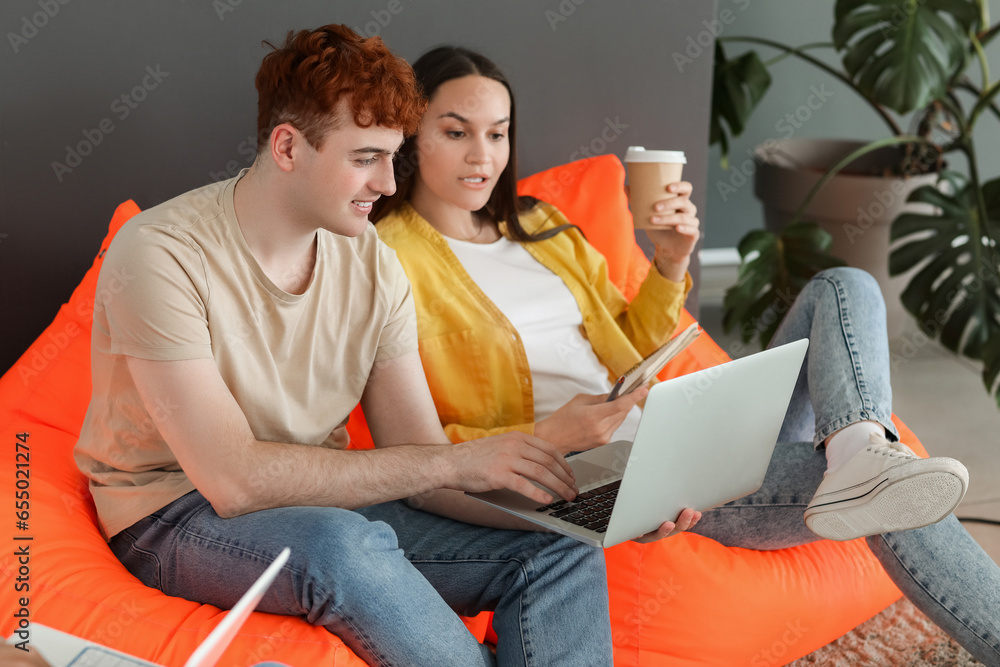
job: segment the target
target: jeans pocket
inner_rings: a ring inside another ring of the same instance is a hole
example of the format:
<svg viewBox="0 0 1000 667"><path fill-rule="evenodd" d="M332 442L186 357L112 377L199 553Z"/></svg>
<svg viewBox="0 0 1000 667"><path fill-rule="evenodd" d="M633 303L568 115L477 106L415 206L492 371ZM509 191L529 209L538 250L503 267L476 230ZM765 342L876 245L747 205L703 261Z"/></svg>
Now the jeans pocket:
<svg viewBox="0 0 1000 667"><path fill-rule="evenodd" d="M131 533L129 528L111 538L109 545L113 553L129 572L147 586L161 590L161 564L158 557L153 553L139 548L136 544L138 538ZM149 517L142 521L150 521Z"/></svg>

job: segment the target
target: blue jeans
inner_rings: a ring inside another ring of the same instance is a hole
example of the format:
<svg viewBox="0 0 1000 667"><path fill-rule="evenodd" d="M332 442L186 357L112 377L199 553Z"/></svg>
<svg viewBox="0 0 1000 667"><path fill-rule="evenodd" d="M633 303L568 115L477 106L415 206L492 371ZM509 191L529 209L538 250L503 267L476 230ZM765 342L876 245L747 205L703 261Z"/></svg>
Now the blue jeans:
<svg viewBox="0 0 1000 667"><path fill-rule="evenodd" d="M259 606L260 611L301 617L338 635L357 654L372 665L424 665L464 667L495 664L491 651L477 642L456 614L470 615L493 609L498 640L496 664L549 666L612 665L612 647L603 551L554 534L491 529L458 522L410 508L400 500L353 511L320 507L276 508L223 520L196 490L114 536L110 543L113 552L141 582L169 594L229 609L285 546L291 546L291 557Z"/></svg>
<svg viewBox="0 0 1000 667"><path fill-rule="evenodd" d="M825 454L818 446L837 429L861 420L877 421L886 428L889 439L899 438L891 422L890 364L883 301L876 280L858 269L833 269L820 273L806 286L788 312L771 345L778 345L808 337L810 346L763 485L757 492L705 513L693 531L728 545L760 550L780 549L819 540L804 524L803 513L826 472ZM867 544L895 584L918 608L985 665L1000 665L1000 569L952 515L939 523L919 529L867 537Z"/></svg>

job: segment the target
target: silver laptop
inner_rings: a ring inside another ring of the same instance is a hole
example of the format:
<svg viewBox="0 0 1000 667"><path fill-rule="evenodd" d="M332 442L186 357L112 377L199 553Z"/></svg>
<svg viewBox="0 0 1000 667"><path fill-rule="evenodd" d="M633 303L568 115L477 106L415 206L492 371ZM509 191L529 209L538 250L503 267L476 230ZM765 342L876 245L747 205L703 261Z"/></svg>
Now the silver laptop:
<svg viewBox="0 0 1000 667"><path fill-rule="evenodd" d="M53 667L159 667L155 664L37 623L30 625L30 646L41 653ZM236 636L239 629L259 603L289 557L290 550L285 548L198 647L185 663L184 667L213 667Z"/></svg>
<svg viewBox="0 0 1000 667"><path fill-rule="evenodd" d="M804 339L654 385L648 394L634 442L619 441L568 457L580 494L569 504L553 494L557 501L545 506L508 489L468 495L527 520L595 546L609 547L656 530L664 521L674 521L685 507L703 511L755 492L761 486L809 343Z"/></svg>

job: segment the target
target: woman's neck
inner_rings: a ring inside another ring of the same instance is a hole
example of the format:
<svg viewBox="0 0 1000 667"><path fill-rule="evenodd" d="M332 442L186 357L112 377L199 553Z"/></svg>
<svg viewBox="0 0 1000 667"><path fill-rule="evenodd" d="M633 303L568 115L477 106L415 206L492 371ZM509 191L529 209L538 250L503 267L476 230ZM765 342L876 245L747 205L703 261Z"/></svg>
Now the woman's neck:
<svg viewBox="0 0 1000 667"><path fill-rule="evenodd" d="M498 227L492 219L453 205L438 197L420 181L418 175L409 201L418 214L444 236L461 241L477 243L493 243L501 237Z"/></svg>

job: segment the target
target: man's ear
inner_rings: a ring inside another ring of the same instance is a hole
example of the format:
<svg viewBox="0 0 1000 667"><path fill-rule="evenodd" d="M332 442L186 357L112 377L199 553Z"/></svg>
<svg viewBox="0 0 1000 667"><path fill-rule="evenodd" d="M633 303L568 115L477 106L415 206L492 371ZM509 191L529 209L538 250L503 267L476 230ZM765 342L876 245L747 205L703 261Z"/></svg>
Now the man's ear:
<svg viewBox="0 0 1000 667"><path fill-rule="evenodd" d="M278 125L272 130L269 141L270 154L273 161L281 171L291 172L298 154L305 142L305 138L296 128L286 122Z"/></svg>

